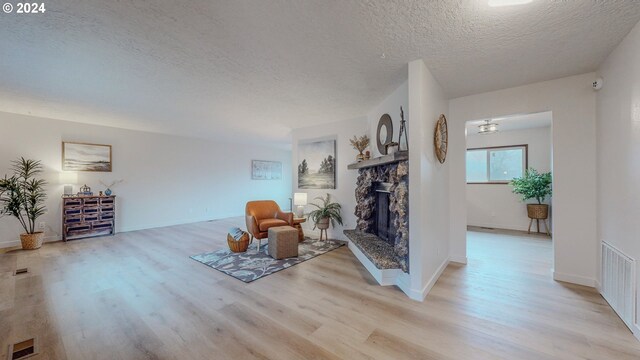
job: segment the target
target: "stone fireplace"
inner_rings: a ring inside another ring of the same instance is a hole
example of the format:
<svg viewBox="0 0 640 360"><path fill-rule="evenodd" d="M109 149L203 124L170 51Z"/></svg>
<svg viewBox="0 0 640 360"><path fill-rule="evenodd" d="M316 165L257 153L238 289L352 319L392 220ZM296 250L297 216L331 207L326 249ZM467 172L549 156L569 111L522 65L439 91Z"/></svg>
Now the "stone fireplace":
<svg viewBox="0 0 640 360"><path fill-rule="evenodd" d="M357 218L356 230L346 230L345 234L360 251L379 269L399 269L408 273L409 261L408 194L408 157L406 153L387 156L372 160L368 163L364 162L353 164L353 168L358 168L359 174L355 193L356 199L356 205L355 214Z"/></svg>

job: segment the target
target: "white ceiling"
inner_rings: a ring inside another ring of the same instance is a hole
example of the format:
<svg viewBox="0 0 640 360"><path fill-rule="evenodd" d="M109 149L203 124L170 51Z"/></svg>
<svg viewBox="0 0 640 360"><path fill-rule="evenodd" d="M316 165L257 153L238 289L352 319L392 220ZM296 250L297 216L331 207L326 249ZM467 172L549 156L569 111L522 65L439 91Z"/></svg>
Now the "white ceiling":
<svg viewBox="0 0 640 360"><path fill-rule="evenodd" d="M498 124L498 131L501 132L536 128L549 127L552 125L552 113L548 111L549 112L544 112L528 114L519 114L499 117L491 119L491 122ZM467 135L471 135L478 134L479 129L478 126L485 123L486 118L480 120L468 121L466 124L466 131Z"/></svg>
<svg viewBox="0 0 640 360"><path fill-rule="evenodd" d="M47 13L39 15L0 14L0 110L82 122L207 138L285 144L289 142L290 129L362 116L406 79L407 61L423 58L450 97L454 97L592 71L640 19L640 1L538 0L525 6L490 8L485 0L449 1L372 0L350 1L324 0L311 1L245 0L138 1L71 0L46 3Z"/></svg>

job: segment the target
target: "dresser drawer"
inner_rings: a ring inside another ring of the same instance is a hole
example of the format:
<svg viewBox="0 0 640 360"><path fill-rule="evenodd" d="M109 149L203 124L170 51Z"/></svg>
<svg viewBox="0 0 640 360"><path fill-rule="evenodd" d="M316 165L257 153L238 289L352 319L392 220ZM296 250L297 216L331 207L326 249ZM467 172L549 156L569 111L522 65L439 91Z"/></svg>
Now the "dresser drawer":
<svg viewBox="0 0 640 360"><path fill-rule="evenodd" d="M113 228L113 222L111 221L97 221L99 222L94 222L92 225L92 229L95 230L108 230Z"/></svg>
<svg viewBox="0 0 640 360"><path fill-rule="evenodd" d="M110 221L114 219L114 213L109 211L107 212L101 212L100 216L100 220L105 221Z"/></svg>
<svg viewBox="0 0 640 360"><path fill-rule="evenodd" d="M64 207L73 206L82 206L82 199L78 198L64 198L63 203Z"/></svg>
<svg viewBox="0 0 640 360"><path fill-rule="evenodd" d="M88 223L94 222L99 220L99 216L98 214L95 214L91 215L83 215L83 222Z"/></svg>
<svg viewBox="0 0 640 360"><path fill-rule="evenodd" d="M66 225L71 224L75 224L82 223L82 215L73 215L71 216L66 216L64 220L64 224Z"/></svg>
<svg viewBox="0 0 640 360"><path fill-rule="evenodd" d="M80 206L68 206L70 207L65 207L63 211L65 216L80 215L82 214L82 207Z"/></svg>
<svg viewBox="0 0 640 360"><path fill-rule="evenodd" d="M114 198L112 197L107 197L103 198L100 198L100 204L103 205L113 205L114 203Z"/></svg>
<svg viewBox="0 0 640 360"><path fill-rule="evenodd" d="M112 212L114 209L114 205L112 204L103 204L100 206L101 212Z"/></svg>
<svg viewBox="0 0 640 360"><path fill-rule="evenodd" d="M83 203L85 207L90 206L98 206L99 204L99 199L97 198L87 198L83 200Z"/></svg>
<svg viewBox="0 0 640 360"><path fill-rule="evenodd" d="M84 207L83 212L84 215L98 215L99 213L99 209L96 205L95 207Z"/></svg>
<svg viewBox="0 0 640 360"><path fill-rule="evenodd" d="M79 223L77 224L65 225L66 232L69 236L73 236L86 233L90 231L91 231L91 225L89 224L83 223Z"/></svg>

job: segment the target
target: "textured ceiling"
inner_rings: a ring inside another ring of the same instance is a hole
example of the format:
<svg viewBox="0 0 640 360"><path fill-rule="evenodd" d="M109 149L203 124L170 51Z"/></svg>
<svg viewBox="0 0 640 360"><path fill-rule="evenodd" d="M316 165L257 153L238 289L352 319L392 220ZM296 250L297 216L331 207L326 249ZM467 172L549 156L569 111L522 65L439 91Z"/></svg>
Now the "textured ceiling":
<svg viewBox="0 0 640 360"><path fill-rule="evenodd" d="M525 6L490 8L485 0L451 1L409 1L257 0L125 1L84 0L46 2L47 13L39 15L0 14L0 110L90 123L216 139L262 140L266 143L287 144L290 129L362 116L406 79L406 63L422 57L450 97L465 95L592 71L640 19L640 1L538 0Z"/></svg>

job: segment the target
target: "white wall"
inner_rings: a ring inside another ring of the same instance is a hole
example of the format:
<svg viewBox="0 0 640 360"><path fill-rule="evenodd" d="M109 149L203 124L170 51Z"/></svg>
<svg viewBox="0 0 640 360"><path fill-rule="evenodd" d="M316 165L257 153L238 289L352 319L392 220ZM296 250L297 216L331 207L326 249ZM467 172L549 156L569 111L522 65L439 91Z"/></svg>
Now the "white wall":
<svg viewBox="0 0 640 360"><path fill-rule="evenodd" d="M440 164L435 155L433 143L435 125L441 113L448 114L448 102L442 89L421 59L409 63L408 93L409 97L408 105L409 139L410 160L409 165L409 188L410 274L400 286L411 298L422 301L448 263L449 255L449 163Z"/></svg>
<svg viewBox="0 0 640 360"><path fill-rule="evenodd" d="M454 99L450 100L449 157L451 173L450 195L451 233L451 256L457 258L466 257L466 228L467 224L465 190L465 121L502 116L513 114L552 111L553 121L552 159L554 171L554 196L552 202L554 222L554 279L561 280L595 287L598 270L597 261L598 242L596 236L596 176L595 161L596 157L595 134L595 94L590 85L595 77L594 72L580 75Z"/></svg>
<svg viewBox="0 0 640 360"><path fill-rule="evenodd" d="M320 203L315 197L324 196L329 192L332 201L341 204L342 210L343 226L331 227L328 231L328 236L333 239L347 240L343 233L343 229L354 229L356 225L355 208L355 189L358 170L347 170L347 165L354 162L358 152L351 147L349 139L356 135L361 136L368 132L367 118L363 117L305 128L294 129L292 133L292 175L293 181L292 186L293 192L307 192L309 202ZM298 181L297 166L299 162L298 155L298 145L300 141L319 140L324 139L336 139L336 189L298 189ZM309 222L302 224L305 233L318 235L319 231L312 231L313 223ZM305 208L305 213L315 209L307 204Z"/></svg>
<svg viewBox="0 0 640 360"><path fill-rule="evenodd" d="M636 260L640 260L640 243L637 223L640 218L640 192L637 187L640 182L640 25L638 24L609 56L600 67L598 74L604 78L604 86L597 94L597 135L598 157L597 165L598 183L598 240L607 241ZM640 287L640 271L636 274L637 286ZM636 308L640 310L640 297L636 297L637 303ZM640 335L640 328L636 325L635 333Z"/></svg>
<svg viewBox="0 0 640 360"><path fill-rule="evenodd" d="M393 128L393 141L398 142L399 138L400 124L400 106L404 109L405 120L407 120L407 132L409 127L408 116L408 82L406 81L390 94L379 104L372 109L367 115L369 127L369 136L371 140L370 145L370 149L372 152L372 157L377 157L381 155L377 147L376 137L377 133L377 127L380 117L385 114L389 114L392 120ZM403 139L403 151L405 145Z"/></svg>
<svg viewBox="0 0 640 360"><path fill-rule="evenodd" d="M519 195L513 194L511 185L505 184L466 184L467 215L467 225L504 229L521 230L527 231L529 223L526 208ZM528 166L542 172L551 172L551 126L507 131L503 131L488 135L472 134L467 134L467 148L518 145L528 144ZM541 224L541 231L544 231L544 225ZM533 224L533 230L537 229ZM548 204L551 199L547 199Z"/></svg>
<svg viewBox="0 0 640 360"><path fill-rule="evenodd" d="M99 184L100 180L107 183L117 179L124 179L124 183L118 185L112 189L117 197L117 231L127 231L243 215L246 201L256 199L274 199L284 208L288 208L291 185L291 155L289 151L254 145L211 142L196 139L90 125L5 113L0 113L0 177L9 172L10 161L21 156L41 160L46 169L44 176L49 182L48 213L41 219L49 225L46 235L49 240L61 238L61 203L62 185L58 182L61 169L61 141L71 141L108 144L113 145L113 173L78 172L79 185L86 183L95 192L105 189ZM283 167L283 179L278 181L251 180L251 159L282 161ZM18 221L12 218L2 218L0 222L0 246L14 246L21 230Z"/></svg>

